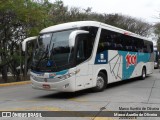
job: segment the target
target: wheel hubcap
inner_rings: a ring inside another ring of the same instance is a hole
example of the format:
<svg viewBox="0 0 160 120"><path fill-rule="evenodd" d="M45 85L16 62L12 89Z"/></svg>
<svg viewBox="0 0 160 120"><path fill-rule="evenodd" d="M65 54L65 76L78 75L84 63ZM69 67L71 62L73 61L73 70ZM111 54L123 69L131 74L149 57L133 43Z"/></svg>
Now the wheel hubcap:
<svg viewBox="0 0 160 120"><path fill-rule="evenodd" d="M97 87L101 89L104 85L104 79L103 78L98 76L97 79Z"/></svg>

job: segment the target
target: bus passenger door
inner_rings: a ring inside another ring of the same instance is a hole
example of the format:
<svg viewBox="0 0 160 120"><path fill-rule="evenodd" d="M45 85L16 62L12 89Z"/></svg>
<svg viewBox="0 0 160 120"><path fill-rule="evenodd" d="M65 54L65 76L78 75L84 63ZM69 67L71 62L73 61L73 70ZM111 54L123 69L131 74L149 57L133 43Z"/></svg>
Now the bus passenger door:
<svg viewBox="0 0 160 120"><path fill-rule="evenodd" d="M92 82L89 78L88 69L88 62L87 62L77 65L76 70L79 71L76 75L76 90L79 90L91 87L92 86Z"/></svg>
<svg viewBox="0 0 160 120"><path fill-rule="evenodd" d="M76 75L76 90L79 90L91 87L92 85L92 80L90 80L91 76L91 74L88 74L92 72L88 70L92 70L93 69L89 69L88 60L91 54L91 46L88 44L90 44L88 38L89 40L89 35L87 34L81 34L77 36L76 43L77 48L76 53L76 61L77 67L76 65L76 70L79 71Z"/></svg>

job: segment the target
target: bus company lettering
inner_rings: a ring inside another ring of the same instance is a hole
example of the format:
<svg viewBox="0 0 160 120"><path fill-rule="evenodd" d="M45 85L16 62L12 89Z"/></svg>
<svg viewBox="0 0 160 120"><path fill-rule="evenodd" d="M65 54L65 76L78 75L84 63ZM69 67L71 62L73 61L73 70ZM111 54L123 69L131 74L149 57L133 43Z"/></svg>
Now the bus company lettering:
<svg viewBox="0 0 160 120"><path fill-rule="evenodd" d="M137 54L129 54L129 52L126 56L126 67L128 68L132 65L136 65L137 63Z"/></svg>

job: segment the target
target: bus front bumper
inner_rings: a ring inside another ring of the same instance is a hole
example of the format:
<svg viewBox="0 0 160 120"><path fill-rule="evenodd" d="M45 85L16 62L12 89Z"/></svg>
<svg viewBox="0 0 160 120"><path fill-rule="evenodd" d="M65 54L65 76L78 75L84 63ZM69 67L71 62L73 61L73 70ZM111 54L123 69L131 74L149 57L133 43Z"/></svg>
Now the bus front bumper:
<svg viewBox="0 0 160 120"><path fill-rule="evenodd" d="M73 77L66 79L62 81L57 82L39 82L35 80L31 77L30 77L32 84L32 88L41 90L54 91L70 92L75 92L75 77ZM54 79L52 80L54 81Z"/></svg>

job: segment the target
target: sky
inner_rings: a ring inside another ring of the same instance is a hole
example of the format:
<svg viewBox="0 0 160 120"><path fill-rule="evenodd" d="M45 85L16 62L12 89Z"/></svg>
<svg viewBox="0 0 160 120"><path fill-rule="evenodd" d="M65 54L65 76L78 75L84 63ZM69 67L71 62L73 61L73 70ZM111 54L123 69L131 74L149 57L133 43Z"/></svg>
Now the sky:
<svg viewBox="0 0 160 120"><path fill-rule="evenodd" d="M65 6L72 7L78 7L84 9L90 7L92 8L92 12L103 13L109 14L112 13L118 13L124 15L128 15L136 18L141 19L152 24L155 24L156 22L160 22L160 17L158 20L158 18L160 14L160 0L61 0L63 1ZM55 2L55 0L51 0L49 1Z"/></svg>

